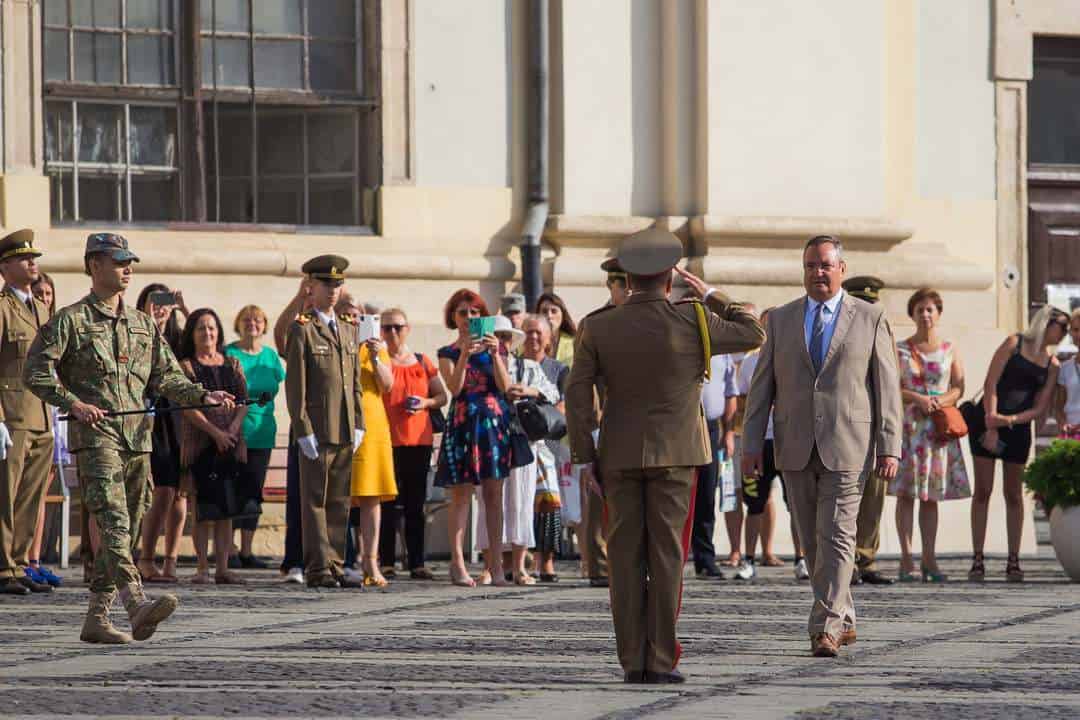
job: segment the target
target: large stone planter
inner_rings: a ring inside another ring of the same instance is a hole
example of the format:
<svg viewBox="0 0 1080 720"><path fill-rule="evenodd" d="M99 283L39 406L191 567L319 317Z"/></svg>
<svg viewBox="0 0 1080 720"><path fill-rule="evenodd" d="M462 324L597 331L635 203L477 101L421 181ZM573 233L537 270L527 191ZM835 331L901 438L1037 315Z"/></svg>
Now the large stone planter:
<svg viewBox="0 0 1080 720"><path fill-rule="evenodd" d="M1058 559L1066 573L1075 582L1080 582L1080 505L1066 508L1056 507L1052 510L1049 520L1051 540Z"/></svg>

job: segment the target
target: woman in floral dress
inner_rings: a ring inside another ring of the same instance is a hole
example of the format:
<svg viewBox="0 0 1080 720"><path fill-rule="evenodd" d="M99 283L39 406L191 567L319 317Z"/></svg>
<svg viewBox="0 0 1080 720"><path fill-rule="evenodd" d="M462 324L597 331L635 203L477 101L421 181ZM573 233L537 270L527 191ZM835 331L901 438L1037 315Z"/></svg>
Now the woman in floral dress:
<svg viewBox="0 0 1080 720"><path fill-rule="evenodd" d="M444 318L447 329L458 330L457 342L437 350L440 373L453 399L440 451L435 485L446 488L449 496L448 523L451 556L450 579L456 586L475 587L464 561L463 545L471 495L475 486L480 486L483 493L487 527L503 528L503 484L511 470L509 422L510 409L503 395L510 384L506 354L493 334L477 340L469 335L469 318L485 316L488 311L483 299L474 292L464 289L455 293L445 305ZM506 585L500 553L492 553L490 568L493 585Z"/></svg>
<svg viewBox="0 0 1080 720"><path fill-rule="evenodd" d="M900 581L907 582L917 580L912 550L915 499L919 499L919 523L922 542L921 573L923 582L943 582L948 578L940 572L935 553L935 546L938 523L938 501L970 497L971 490L959 440L938 441L931 416L938 409L956 405L964 391L963 367L958 353L952 344L939 338L938 327L943 307L941 296L933 289L923 288L914 293L908 303L908 315L916 322L916 331L913 336L897 344L904 409L904 445L899 474L889 483L888 493L897 497L896 519L901 549Z"/></svg>

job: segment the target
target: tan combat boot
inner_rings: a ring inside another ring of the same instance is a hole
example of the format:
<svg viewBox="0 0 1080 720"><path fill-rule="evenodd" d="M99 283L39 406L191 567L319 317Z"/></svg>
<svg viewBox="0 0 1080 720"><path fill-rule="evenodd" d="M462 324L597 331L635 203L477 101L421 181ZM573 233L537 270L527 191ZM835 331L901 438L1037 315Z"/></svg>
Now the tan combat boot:
<svg viewBox="0 0 1080 720"><path fill-rule="evenodd" d="M149 639L155 631L158 624L166 619L174 612L178 605L178 599L175 595L165 594L154 600L148 598L143 592L141 588L131 588L127 594L124 602L131 624L133 638L138 641Z"/></svg>
<svg viewBox="0 0 1080 720"><path fill-rule="evenodd" d="M91 593L88 610L79 640L90 643L109 644L124 644L132 642L132 637L128 634L118 630L112 624L109 618L109 609L115 597L115 593Z"/></svg>

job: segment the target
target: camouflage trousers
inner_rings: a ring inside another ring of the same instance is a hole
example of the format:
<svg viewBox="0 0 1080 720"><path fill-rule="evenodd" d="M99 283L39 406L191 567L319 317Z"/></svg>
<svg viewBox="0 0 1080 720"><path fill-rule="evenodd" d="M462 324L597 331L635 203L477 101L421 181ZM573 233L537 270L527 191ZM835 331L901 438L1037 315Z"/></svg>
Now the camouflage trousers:
<svg viewBox="0 0 1080 720"><path fill-rule="evenodd" d="M132 558L132 551L138 541L142 519L151 504L152 494L149 453L124 451L107 448L85 448L76 453L78 475L85 505L98 524L101 543L95 552L95 565L90 584L91 593L108 593L131 586L134 590L141 587L139 575Z"/></svg>

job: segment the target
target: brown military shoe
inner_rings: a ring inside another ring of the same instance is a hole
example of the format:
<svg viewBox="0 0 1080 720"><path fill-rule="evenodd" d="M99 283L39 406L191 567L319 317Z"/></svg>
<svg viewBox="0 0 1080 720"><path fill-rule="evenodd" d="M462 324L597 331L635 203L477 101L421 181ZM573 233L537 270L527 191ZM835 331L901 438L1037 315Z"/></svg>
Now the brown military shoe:
<svg viewBox="0 0 1080 720"><path fill-rule="evenodd" d="M841 632L839 640L839 646L848 646L856 644L856 631L852 628Z"/></svg>
<svg viewBox="0 0 1080 720"><path fill-rule="evenodd" d="M811 652L814 657L833 658L837 657L839 648L836 641L828 633L818 633L811 638Z"/></svg>
<svg viewBox="0 0 1080 720"><path fill-rule="evenodd" d="M175 595L165 594L154 600L147 597L139 590L130 597L125 603L125 607L128 613L132 629L132 636L137 642L149 639L155 631L158 624L168 618L175 610L179 603L178 599Z"/></svg>
<svg viewBox="0 0 1080 720"><path fill-rule="evenodd" d="M115 593L92 593L89 602L89 607L80 636L80 640L87 643L108 644L126 644L132 642L131 636L115 628L110 621L109 612Z"/></svg>

